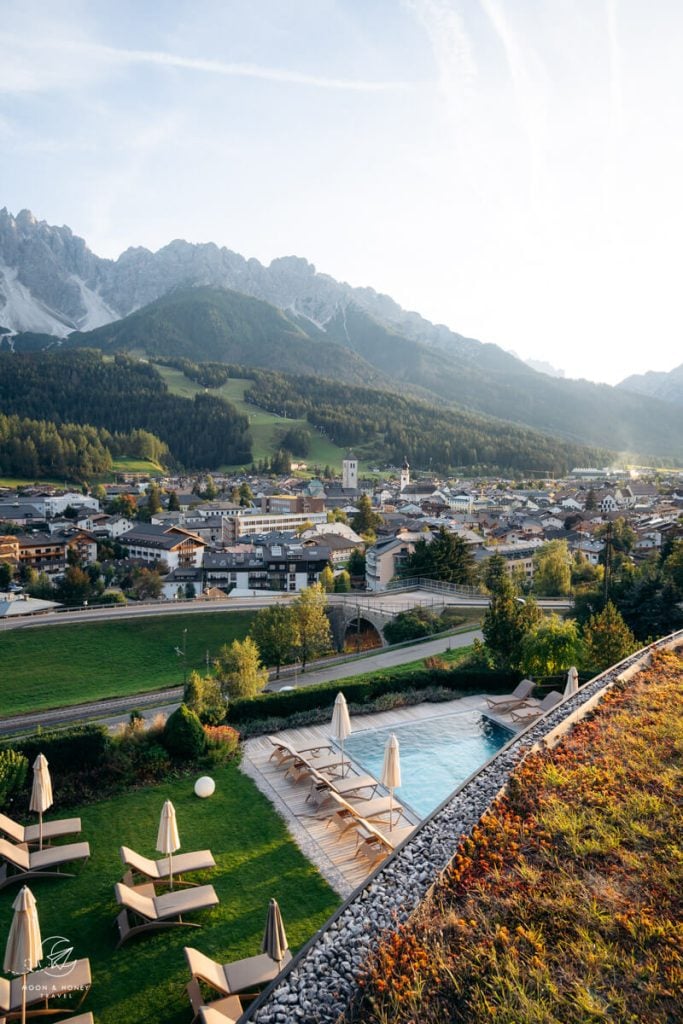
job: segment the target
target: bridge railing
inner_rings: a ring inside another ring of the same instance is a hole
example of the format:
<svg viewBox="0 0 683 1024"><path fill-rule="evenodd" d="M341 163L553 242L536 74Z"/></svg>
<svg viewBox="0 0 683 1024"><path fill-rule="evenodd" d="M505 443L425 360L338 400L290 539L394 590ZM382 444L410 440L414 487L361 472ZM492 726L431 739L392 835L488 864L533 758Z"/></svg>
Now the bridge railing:
<svg viewBox="0 0 683 1024"><path fill-rule="evenodd" d="M419 589L430 591L435 593L450 594L466 597L479 597L486 596L484 591L480 587L446 582L418 576L391 580L387 585L386 591L397 592Z"/></svg>

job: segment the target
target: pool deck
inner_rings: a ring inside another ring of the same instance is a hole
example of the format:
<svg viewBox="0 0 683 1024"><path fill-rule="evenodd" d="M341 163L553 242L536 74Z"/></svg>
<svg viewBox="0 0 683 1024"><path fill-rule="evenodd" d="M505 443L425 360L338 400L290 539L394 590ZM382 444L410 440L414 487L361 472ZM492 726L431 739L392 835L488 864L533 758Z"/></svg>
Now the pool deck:
<svg viewBox="0 0 683 1024"><path fill-rule="evenodd" d="M342 836L334 824L327 826L327 816L306 800L310 785L304 781L296 783L285 777L287 768L278 765L272 755L274 747L264 735L246 741L243 750L242 770L253 779L258 787L270 800L285 820L294 838L304 853L317 867L333 888L345 899L374 869L367 859L358 855L354 832ZM487 712L484 696L476 695L438 704L427 703L369 715L351 717L352 732L359 732L371 729L390 729L448 715L476 710ZM276 735L300 751L316 746L337 745L330 735L330 725L325 724L284 730ZM490 719L514 731L519 728L508 715L489 714ZM403 817L415 826L421 819L406 807ZM366 773L352 759L346 775Z"/></svg>

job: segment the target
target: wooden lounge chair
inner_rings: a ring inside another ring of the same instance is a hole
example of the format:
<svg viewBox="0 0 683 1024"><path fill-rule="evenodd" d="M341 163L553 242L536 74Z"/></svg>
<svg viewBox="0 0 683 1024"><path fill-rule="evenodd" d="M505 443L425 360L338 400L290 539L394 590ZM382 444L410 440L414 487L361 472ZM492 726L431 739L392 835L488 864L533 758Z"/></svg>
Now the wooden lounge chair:
<svg viewBox="0 0 683 1024"><path fill-rule="evenodd" d="M390 831L385 830L381 831L369 822L357 821L355 825L357 836L356 856L362 854L368 859L373 867L384 859L414 831L415 825L395 827Z"/></svg>
<svg viewBox="0 0 683 1024"><path fill-rule="evenodd" d="M239 993L243 993L247 990L262 987L274 980L283 968L292 958L290 951L286 951L282 961L278 963L265 953L222 965L208 957L193 947L185 947L184 951L193 980L201 980L224 996Z"/></svg>
<svg viewBox="0 0 683 1024"><path fill-rule="evenodd" d="M309 780L316 773L326 773L333 777L341 774L342 770L347 768L351 763L346 757L342 760L339 755L334 753L313 761L300 756L294 761L290 763L285 776L295 782L299 782L303 779Z"/></svg>
<svg viewBox="0 0 683 1024"><path fill-rule="evenodd" d="M121 846L120 855L124 865L130 869L123 878L124 885L133 886L135 874L148 880L160 882L169 879L169 859L165 858L157 860L153 860L142 856L126 846ZM195 882L184 881L181 876L189 872L205 870L215 867L215 860L209 850L203 850L174 855L172 859L173 878L174 884L190 886L196 886Z"/></svg>
<svg viewBox="0 0 683 1024"><path fill-rule="evenodd" d="M40 826L36 824L25 826L19 824L5 814L0 814L0 831L6 834L13 842L30 844L39 842L40 834ZM78 834L81 830L81 818L71 818L48 821L43 821L42 828L42 836L44 842L67 835Z"/></svg>
<svg viewBox="0 0 683 1024"><path fill-rule="evenodd" d="M528 705L524 706L510 712L514 721L524 723L533 721L554 708L564 699L562 694L557 691L550 691L537 706Z"/></svg>
<svg viewBox="0 0 683 1024"><path fill-rule="evenodd" d="M266 739L271 743L274 748L268 760L276 759L277 764L285 764L304 756L310 761L323 756L326 751L329 752L334 748L329 744L322 744L312 747L298 750L289 743L274 736L267 736Z"/></svg>
<svg viewBox="0 0 683 1024"><path fill-rule="evenodd" d="M231 994L225 995L209 1002L203 996L198 979L193 977L187 986L187 991L194 1013L193 1024L200 1021L206 1024L233 1024L243 1014L243 1007L240 998L236 995Z"/></svg>
<svg viewBox="0 0 683 1024"><path fill-rule="evenodd" d="M498 696L486 697L488 707L492 710L502 712L506 712L518 707L526 701L530 697L535 685L533 681L529 679L523 679L510 694Z"/></svg>
<svg viewBox="0 0 683 1024"><path fill-rule="evenodd" d="M201 1024L236 1024L237 1017L241 1015L241 1011L236 1017L232 1013L230 1007L234 1004L230 1001L238 997L225 997L205 1006L200 1007L198 1015L195 1019L201 1022Z"/></svg>
<svg viewBox="0 0 683 1024"><path fill-rule="evenodd" d="M85 842L47 848L39 851L29 852L26 844L15 845L0 837L0 889L15 882L25 882L30 878L59 877L72 877L73 873L61 871L60 867L64 864L78 860L86 861L90 855L89 843Z"/></svg>
<svg viewBox="0 0 683 1024"><path fill-rule="evenodd" d="M403 813L403 807L393 799L389 797L378 797L372 800L363 802L362 808L335 794L331 794L332 808L326 823L328 828L331 822L338 827L342 835L354 827L357 822L369 822L378 823L382 821L385 816L391 813L400 818Z"/></svg>
<svg viewBox="0 0 683 1024"><path fill-rule="evenodd" d="M370 775L353 775L333 780L325 778L321 773L315 771L312 775L310 791L306 798L317 806L321 806L329 800L329 794L333 792L343 796L357 795L357 799L370 799L375 793L380 783ZM360 796L362 790L371 790L365 797Z"/></svg>
<svg viewBox="0 0 683 1024"><path fill-rule="evenodd" d="M133 888L117 882L114 887L117 901L123 908L116 920L120 936L117 948L135 935L171 927L201 927L199 923L183 921L182 915L188 912L207 909L218 904L219 900L212 886L204 885L180 891L175 891L157 896L152 883ZM131 923L131 914L135 923Z"/></svg>
<svg viewBox="0 0 683 1024"><path fill-rule="evenodd" d="M88 959L81 959L29 973L26 978L26 1001L29 1014L38 1013L43 1014L69 1012L69 1006L65 1001L72 992L76 998L75 1006L70 1007L73 1011L81 1005L91 985L90 963ZM6 1016L16 1017L21 1011L23 978L18 976L9 981L0 977L0 1019L4 1020ZM56 1000L57 1005L51 1004L49 1000Z"/></svg>

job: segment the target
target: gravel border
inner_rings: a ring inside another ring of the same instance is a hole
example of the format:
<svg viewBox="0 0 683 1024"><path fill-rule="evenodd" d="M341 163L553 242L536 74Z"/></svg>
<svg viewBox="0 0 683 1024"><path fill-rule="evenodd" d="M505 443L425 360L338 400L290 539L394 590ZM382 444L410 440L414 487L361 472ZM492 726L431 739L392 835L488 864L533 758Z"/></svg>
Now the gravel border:
<svg viewBox="0 0 683 1024"><path fill-rule="evenodd" d="M244 1014L241 1020L263 1024L338 1024L357 991L357 976L383 931L405 920L413 912L453 856L462 835L468 835L506 783L511 772L534 744L540 744L568 719L579 720L581 707L597 703L605 690L626 673L629 677L645 663L652 648L678 646L683 640L683 630L639 651L581 687L580 691L515 737L439 806L405 842L357 889Z"/></svg>

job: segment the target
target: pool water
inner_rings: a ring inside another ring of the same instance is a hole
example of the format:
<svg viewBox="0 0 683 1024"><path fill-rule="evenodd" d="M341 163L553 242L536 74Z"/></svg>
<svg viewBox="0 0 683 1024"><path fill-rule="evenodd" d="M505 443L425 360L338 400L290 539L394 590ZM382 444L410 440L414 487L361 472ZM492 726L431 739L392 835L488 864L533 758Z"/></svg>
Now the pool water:
<svg viewBox="0 0 683 1024"><path fill-rule="evenodd" d="M475 710L440 716L388 729L372 729L355 732L344 741L344 749L365 771L380 780L383 765L385 744L393 731L399 742L402 785L394 791L397 799L413 810L421 817L425 817L466 779L512 738L512 733L486 719L480 711Z"/></svg>

